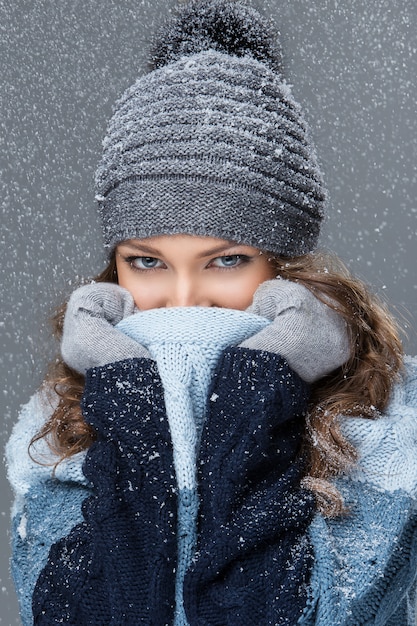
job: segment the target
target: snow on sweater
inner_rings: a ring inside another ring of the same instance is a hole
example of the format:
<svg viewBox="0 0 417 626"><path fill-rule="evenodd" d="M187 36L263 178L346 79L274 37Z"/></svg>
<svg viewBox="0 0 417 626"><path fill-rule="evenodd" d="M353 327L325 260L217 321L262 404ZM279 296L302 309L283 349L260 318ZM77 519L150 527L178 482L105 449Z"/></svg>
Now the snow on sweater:
<svg viewBox="0 0 417 626"><path fill-rule="evenodd" d="M87 420L98 421L99 440L89 451L59 465L53 477L51 467L35 464L27 454L27 443L53 410L38 393L23 410L7 447L9 476L17 496L13 509L13 570L24 626L32 624L31 601L37 580L41 599L46 594L53 599L57 574L62 575L62 561L74 573L88 554L93 566L106 570L111 589L118 572L108 563L92 558L91 546L109 522L110 534L115 530L110 508L118 519L118 495L131 496L132 546L141 535L156 554L147 570L148 552L142 549L142 563L134 574L139 581L144 572L149 596L145 601L147 614L140 623L157 624L188 623L192 625L297 623L296 615L305 607L299 623L306 626L379 624L389 626L415 623L412 595L416 576L415 493L417 482L416 426L417 361L409 358L406 378L395 390L389 409L380 420L346 419L346 433L359 449L360 466L338 484L351 508L350 517L328 520L317 514L311 524L312 502L297 487L302 472L293 457L300 436L293 416L302 414L306 388L279 356L234 348L221 350L202 368L210 384L202 383L194 362L188 398L194 417L191 428L197 446L201 437L201 450L196 472L180 473L185 459L196 454L192 446L181 458L171 432L175 412L166 405L166 386L178 370L158 365L149 360L125 361L90 371L86 381ZM265 456L265 446L275 426L277 402L288 410L278 442L289 453L277 481L268 463L253 473L255 460ZM279 548L295 531L288 519L300 525L296 541L289 540L295 576L278 581L280 559ZM108 599L102 600L100 588L94 605L94 585L90 585L93 614L99 613L98 622L80 621L56 606L62 623L108 623ZM122 594L126 601L112 623L139 623L131 587ZM284 583L294 606L292 617L279 612L286 599L276 592ZM130 543L116 546L109 541L106 552L129 559ZM129 451L140 406L142 443ZM141 524L136 524L138 491L149 505L141 508ZM310 563L309 539L314 547L314 559L311 581L306 593ZM73 584L72 593L84 589L80 576L64 579ZM39 625L57 623L54 617L43 617L38 598ZM115 449L128 461L124 478ZM150 528L164 511L160 535ZM275 549L261 552L272 536ZM50 566L51 558L61 561L57 569ZM51 455L40 441L38 452ZM104 407L107 414L106 425L99 415ZM248 580L258 584L245 592ZM140 491L134 474L142 476ZM151 619L149 611L152 604L157 611ZM115 389L121 404L115 407ZM303 528L309 523L308 541ZM128 396L136 406L126 406ZM290 507L299 509L298 518ZM253 454L246 454L252 444Z"/></svg>

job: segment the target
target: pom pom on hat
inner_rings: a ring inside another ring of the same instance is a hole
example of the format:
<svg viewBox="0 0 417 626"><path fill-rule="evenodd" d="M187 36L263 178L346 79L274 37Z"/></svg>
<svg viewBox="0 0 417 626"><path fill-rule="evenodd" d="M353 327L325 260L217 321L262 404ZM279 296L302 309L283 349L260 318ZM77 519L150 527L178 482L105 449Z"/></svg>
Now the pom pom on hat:
<svg viewBox="0 0 417 626"><path fill-rule="evenodd" d="M194 0L188 4L179 7L177 16L173 19L168 20L155 36L151 53L151 60L155 69L176 61L183 56L187 56L211 49L228 54L240 57L248 55L268 65L275 71L281 71L281 54L277 44L277 33L273 27L273 23L262 18L259 13L241 1L219 0Z"/></svg>
<svg viewBox="0 0 417 626"><path fill-rule="evenodd" d="M129 88L118 102L104 141L103 155L96 173L96 190L106 247L109 253L123 240L174 234L190 234L220 238L251 246L285 257L298 256L312 251L316 246L324 213L326 195L308 128L299 105L278 68L280 56L275 45L270 23L239 0L194 0L181 8L177 16L162 28L155 42L153 56L156 69L141 77Z"/></svg>

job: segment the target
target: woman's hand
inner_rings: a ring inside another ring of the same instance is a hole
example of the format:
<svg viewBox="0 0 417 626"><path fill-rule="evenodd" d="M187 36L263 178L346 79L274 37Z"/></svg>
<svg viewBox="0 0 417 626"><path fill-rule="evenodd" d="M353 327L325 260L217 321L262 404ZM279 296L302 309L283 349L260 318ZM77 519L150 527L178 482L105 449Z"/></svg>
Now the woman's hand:
<svg viewBox="0 0 417 626"><path fill-rule="evenodd" d="M347 325L342 316L318 299L305 287L298 283L278 278L262 283L255 293L253 303L246 311L271 319L272 323L261 331L243 342L240 346L252 349L268 351L279 354L285 358L291 367L305 381L311 383L330 373L348 360L351 348Z"/></svg>
<svg viewBox="0 0 417 626"><path fill-rule="evenodd" d="M135 309L133 299L129 291L112 283L93 283L79 288L71 295L66 310L61 348L61 353L64 361L71 367L83 375L90 368L104 365L108 363L131 358L150 358L149 352L141 345L118 330L114 326L124 318L134 313Z"/></svg>

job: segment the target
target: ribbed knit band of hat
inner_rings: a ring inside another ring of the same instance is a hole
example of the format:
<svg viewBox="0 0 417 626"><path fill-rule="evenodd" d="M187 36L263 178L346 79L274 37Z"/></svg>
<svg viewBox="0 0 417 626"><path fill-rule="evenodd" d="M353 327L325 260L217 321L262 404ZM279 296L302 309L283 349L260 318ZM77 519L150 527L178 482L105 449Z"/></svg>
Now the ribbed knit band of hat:
<svg viewBox="0 0 417 626"><path fill-rule="evenodd" d="M299 104L294 99L282 72L276 32L271 22L241 0L196 0L179 7L174 18L165 24L154 39L152 56L153 69L135 82L118 101L103 144L103 155L96 174L96 189L106 248L109 254L122 241L163 235L182 234L216 237L251 246L285 257L298 256L312 251L316 247L324 211L326 195L310 134Z"/></svg>

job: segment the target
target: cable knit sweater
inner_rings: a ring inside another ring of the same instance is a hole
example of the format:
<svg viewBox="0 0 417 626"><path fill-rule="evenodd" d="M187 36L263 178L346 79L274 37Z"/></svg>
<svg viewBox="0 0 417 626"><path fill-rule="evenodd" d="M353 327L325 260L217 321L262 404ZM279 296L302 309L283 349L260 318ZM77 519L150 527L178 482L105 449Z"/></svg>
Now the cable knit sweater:
<svg viewBox="0 0 417 626"><path fill-rule="evenodd" d="M238 312L206 310L209 331L201 332L202 320L173 322L163 313L138 327L133 317L122 323L124 331L148 346L156 361L135 358L88 371L83 402L84 417L97 430L97 440L88 451L58 465L53 476L51 466L35 464L27 454L27 444L54 408L38 393L23 410L7 447L9 476L17 496L13 508L13 547L12 568L20 603L23 624L188 624L192 626L224 624L389 625L415 624L413 593L417 568L415 499L417 483L417 361L409 359L403 383L395 391L388 412L379 420L345 419L346 433L359 449L360 463L354 473L338 482L351 511L348 517L329 521L314 513L313 498L299 487L302 469L297 461L308 388L278 355L230 347L268 323L262 318ZM51 454L42 440L37 445L37 455L51 461ZM189 328L173 337L172 329Z"/></svg>

